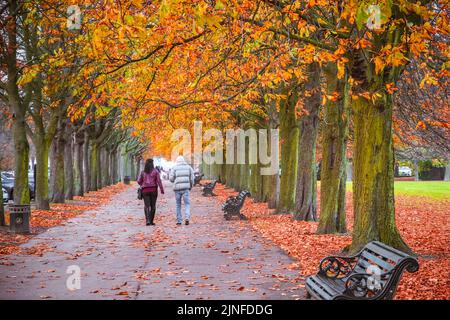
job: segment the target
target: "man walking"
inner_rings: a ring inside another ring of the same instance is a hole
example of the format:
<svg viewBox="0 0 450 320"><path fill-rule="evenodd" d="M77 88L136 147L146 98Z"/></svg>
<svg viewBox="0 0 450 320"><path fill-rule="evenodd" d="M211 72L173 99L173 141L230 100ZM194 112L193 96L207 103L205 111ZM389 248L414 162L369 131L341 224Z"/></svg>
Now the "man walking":
<svg viewBox="0 0 450 320"><path fill-rule="evenodd" d="M177 225L181 225L182 221L181 208L181 201L183 197L185 208L185 224L189 226L190 214L190 203L189 194L194 182L194 172L192 168L185 160L183 156L178 156L176 160L176 164L171 170L169 179L173 184L173 189L175 193L176 203L176 207Z"/></svg>

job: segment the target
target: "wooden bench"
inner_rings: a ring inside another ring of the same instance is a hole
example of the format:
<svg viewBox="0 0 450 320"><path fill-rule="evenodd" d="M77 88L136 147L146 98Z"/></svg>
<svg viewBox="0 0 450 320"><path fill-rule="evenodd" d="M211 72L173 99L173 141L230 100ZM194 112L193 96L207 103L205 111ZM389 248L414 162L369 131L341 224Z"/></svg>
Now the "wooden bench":
<svg viewBox="0 0 450 320"><path fill-rule="evenodd" d="M216 180L203 186L202 191L202 195L205 196L215 196L217 195L213 193L213 191L216 185L217 181Z"/></svg>
<svg viewBox="0 0 450 320"><path fill-rule="evenodd" d="M194 177L194 186L198 185L202 185L200 184L202 177L203 179L204 174L196 174Z"/></svg>
<svg viewBox="0 0 450 320"><path fill-rule="evenodd" d="M225 212L224 217L226 220L230 220L233 216L237 216L238 217L242 220L246 220L247 219L244 215L240 213L240 211L244 204L246 196L250 196L250 192L246 190L240 192L238 196L232 196L228 197L226 201L222 206L222 210Z"/></svg>
<svg viewBox="0 0 450 320"><path fill-rule="evenodd" d="M351 300L355 299L366 300L389 300L394 298L398 284L404 270L412 273L418 271L419 267L418 261L413 257L389 246L377 241L369 242L357 255L347 257L341 256L330 256L323 259L320 264L318 274L306 278L306 286L308 298L324 300L339 300L346 299Z"/></svg>

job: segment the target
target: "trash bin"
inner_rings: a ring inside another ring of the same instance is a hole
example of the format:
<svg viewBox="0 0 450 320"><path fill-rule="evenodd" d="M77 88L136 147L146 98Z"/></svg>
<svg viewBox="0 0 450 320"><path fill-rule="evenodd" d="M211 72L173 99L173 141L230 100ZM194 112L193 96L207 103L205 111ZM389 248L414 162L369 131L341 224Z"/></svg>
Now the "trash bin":
<svg viewBox="0 0 450 320"><path fill-rule="evenodd" d="M17 233L30 233L30 211L31 213L30 205L8 205L10 216L10 221L9 226L10 232Z"/></svg>
<svg viewBox="0 0 450 320"><path fill-rule="evenodd" d="M129 185L130 183L130 176L124 176L124 184Z"/></svg>

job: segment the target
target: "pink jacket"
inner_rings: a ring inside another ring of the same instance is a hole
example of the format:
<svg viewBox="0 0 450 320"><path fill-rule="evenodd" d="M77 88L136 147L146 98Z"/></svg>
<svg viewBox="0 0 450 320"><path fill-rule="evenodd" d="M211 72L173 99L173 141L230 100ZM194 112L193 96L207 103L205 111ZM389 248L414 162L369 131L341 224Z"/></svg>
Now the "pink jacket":
<svg viewBox="0 0 450 320"><path fill-rule="evenodd" d="M154 169L148 174L143 171L140 175L137 182L141 186L143 191L157 191L158 185L161 192L162 193L164 193L164 189L162 184L158 170Z"/></svg>

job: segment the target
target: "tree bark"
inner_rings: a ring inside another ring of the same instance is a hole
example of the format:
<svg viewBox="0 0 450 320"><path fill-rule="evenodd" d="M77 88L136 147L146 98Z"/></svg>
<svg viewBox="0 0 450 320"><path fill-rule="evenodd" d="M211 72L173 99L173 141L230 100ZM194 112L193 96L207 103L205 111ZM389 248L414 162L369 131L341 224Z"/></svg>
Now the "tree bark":
<svg viewBox="0 0 450 320"><path fill-rule="evenodd" d="M135 157L131 155L130 156L131 171L131 175L130 178L133 182L135 180L136 174L135 161Z"/></svg>
<svg viewBox="0 0 450 320"><path fill-rule="evenodd" d="M239 177L238 190L240 191L244 189L248 189L249 187L249 174L250 166L247 164L235 164L236 167L237 165L239 172Z"/></svg>
<svg viewBox="0 0 450 320"><path fill-rule="evenodd" d="M7 31L8 44L4 51L6 52L7 79L6 88L10 109L13 115L13 127L15 168L14 195L14 204L29 204L30 200L28 172L29 154L29 146L26 134L26 120L25 116L27 107L21 101L18 85L17 52L17 39L18 35L17 24L17 1L9 1L9 13L11 18L6 29Z"/></svg>
<svg viewBox="0 0 450 320"><path fill-rule="evenodd" d="M52 185L52 202L57 203L65 203L65 175L64 156L66 143L65 138L65 119L60 119L58 123L58 127L57 134L53 142L52 147L52 177L51 181Z"/></svg>
<svg viewBox="0 0 450 320"><path fill-rule="evenodd" d="M382 103L375 104L370 100L360 97L352 102L354 118L354 150L353 154L354 164L353 200L354 214L354 222L352 242L349 252L356 252L370 241L377 240L406 252L412 252L403 240L396 226L394 204L394 161L392 131L392 101L388 95Z"/></svg>
<svg viewBox="0 0 450 320"><path fill-rule="evenodd" d="M48 174L49 164L48 160L49 156L49 142L43 137L38 137L38 135L35 139L36 155L36 179L35 183L36 187L36 208L43 210L50 210L49 199L49 178Z"/></svg>
<svg viewBox="0 0 450 320"><path fill-rule="evenodd" d="M0 226L4 226L5 224L4 206L3 201L3 191L2 194L2 198L0 200ZM0 190L2 190L2 180L0 175Z"/></svg>
<svg viewBox="0 0 450 320"><path fill-rule="evenodd" d="M325 68L325 72L327 85L327 94L330 95L337 91L340 95L337 101L327 101L324 112L324 118L322 132L322 158L321 169L320 218L317 233L321 234L336 233L346 233L345 212L346 174L346 150L348 134L349 102L348 82L347 77L339 80L337 77L337 69L335 63Z"/></svg>
<svg viewBox="0 0 450 320"><path fill-rule="evenodd" d="M318 63L313 63L307 66L308 79L304 89L306 94L304 106L308 114L302 116L299 121L300 132L299 133L298 156L297 181L296 190L294 220L316 221L316 215L317 207L316 200L317 186L316 181L317 177L316 160L316 144L318 128L318 114L321 103L320 86L320 68Z"/></svg>
<svg viewBox="0 0 450 320"><path fill-rule="evenodd" d="M83 196L84 192L84 181L83 158L83 154L84 136L84 132L79 132L75 134L74 149L74 166L73 164L74 170L74 196Z"/></svg>
<svg viewBox="0 0 450 320"><path fill-rule="evenodd" d="M114 184L113 179L113 167L114 155L113 150L114 149L110 148L107 153L108 161L108 179L107 184L108 186Z"/></svg>
<svg viewBox="0 0 450 320"><path fill-rule="evenodd" d="M97 190L103 188L102 181L102 157L104 154L102 151L103 148L101 148L100 143L97 143L97 152L96 163L97 181Z"/></svg>
<svg viewBox="0 0 450 320"><path fill-rule="evenodd" d="M98 166L97 167L98 162L99 152L97 144L94 140L90 140L90 151L89 149L90 157L89 165L90 183L90 191L97 191L98 189L97 179L98 173L97 174Z"/></svg>
<svg viewBox="0 0 450 320"><path fill-rule="evenodd" d="M109 159L110 161L110 157L109 155L110 151L107 147L103 147L102 150L103 150L102 169L102 187L105 187L110 185L109 180L109 170L110 164Z"/></svg>
<svg viewBox="0 0 450 320"><path fill-rule="evenodd" d="M113 149L112 153L113 157L112 162L112 178L113 184L114 184L118 183L119 179L119 173L118 152L118 148L117 146Z"/></svg>
<svg viewBox="0 0 450 320"><path fill-rule="evenodd" d="M137 156L136 159L136 166L134 179L137 180L138 178L138 176L140 172L140 165L141 161L140 156ZM217 176L219 180L219 173L218 169L220 169L216 166L217 172Z"/></svg>
<svg viewBox="0 0 450 320"><path fill-rule="evenodd" d="M419 164L418 160L414 160L413 162L414 168L414 179L415 181L419 181L420 180L419 177ZM447 174L447 170L446 168L446 172Z"/></svg>
<svg viewBox="0 0 450 320"><path fill-rule="evenodd" d="M450 181L450 159L447 159L447 164L445 168L444 181Z"/></svg>
<svg viewBox="0 0 450 320"><path fill-rule="evenodd" d="M69 200L73 200L74 192L74 160L73 162L74 154L73 149L74 147L72 129L67 126L66 125L65 144L64 160L65 180L65 199Z"/></svg>
<svg viewBox="0 0 450 320"><path fill-rule="evenodd" d="M298 99L298 93L297 88L292 88L291 90L284 93L289 97L285 100L281 101L280 108L280 133L281 155L281 162L280 160L281 172L279 198L277 210L278 213L287 213L292 211L295 206L295 194L297 171L298 146L299 132L298 125L296 120L295 109Z"/></svg>
<svg viewBox="0 0 450 320"><path fill-rule="evenodd" d="M84 135L83 154L83 158L84 178L83 176L84 184L84 191L87 192L92 191L91 186L91 178L90 157L91 157L90 150L90 143L89 134L85 131Z"/></svg>

